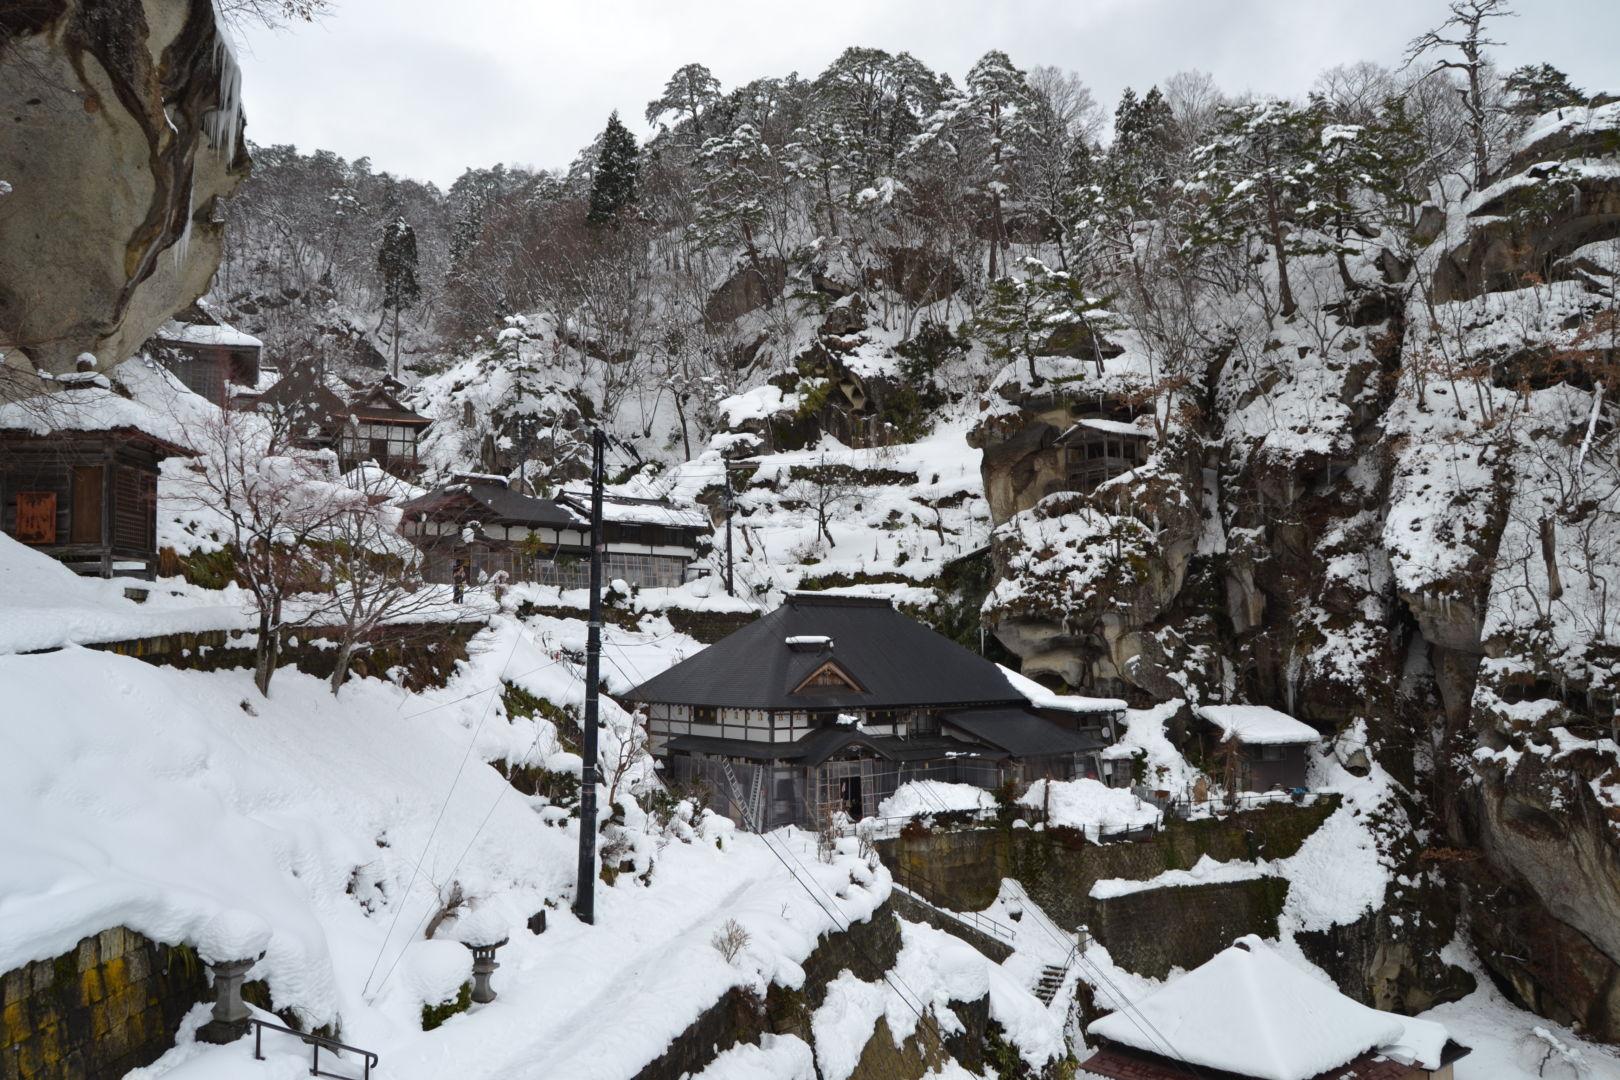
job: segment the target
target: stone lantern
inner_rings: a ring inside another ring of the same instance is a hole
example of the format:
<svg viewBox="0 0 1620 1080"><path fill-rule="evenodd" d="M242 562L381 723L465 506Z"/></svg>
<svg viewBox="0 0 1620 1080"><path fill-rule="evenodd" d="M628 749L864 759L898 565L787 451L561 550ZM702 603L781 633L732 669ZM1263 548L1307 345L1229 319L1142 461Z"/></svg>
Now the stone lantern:
<svg viewBox="0 0 1620 1080"><path fill-rule="evenodd" d="M242 988L246 974L256 962L256 958L209 962L216 996L211 1019L198 1030L196 1037L201 1042L223 1044L232 1042L248 1033L250 1013L242 997Z"/></svg>
<svg viewBox="0 0 1620 1080"><path fill-rule="evenodd" d="M238 910L228 910L217 915L201 929L197 945L199 954L209 968L213 978L215 998L211 1019L199 1029L196 1036L199 1041L217 1044L229 1043L248 1033L251 1014L242 998L242 987L247 973L263 956L271 935L270 927L254 914Z"/></svg>
<svg viewBox="0 0 1620 1080"><path fill-rule="evenodd" d="M497 996L491 985L491 977L499 965L495 960L496 951L507 943L508 938L502 936L501 940L490 942L479 942L475 939L461 942L472 952L473 962L472 972L473 977L472 1002L481 1004L492 1002Z"/></svg>

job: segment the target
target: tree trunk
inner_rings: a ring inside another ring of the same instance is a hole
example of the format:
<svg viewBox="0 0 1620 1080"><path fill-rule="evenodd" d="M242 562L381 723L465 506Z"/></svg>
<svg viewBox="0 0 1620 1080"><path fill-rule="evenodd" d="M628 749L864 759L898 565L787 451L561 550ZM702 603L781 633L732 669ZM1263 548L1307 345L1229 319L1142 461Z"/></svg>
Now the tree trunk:
<svg viewBox="0 0 1620 1080"><path fill-rule="evenodd" d="M1541 518L1540 525L1540 541L1543 560L1548 581L1548 600L1558 600L1563 592L1557 563L1555 523L1551 516Z"/></svg>
<svg viewBox="0 0 1620 1080"><path fill-rule="evenodd" d="M345 638L338 650L335 659L335 666L330 679L331 691L335 697L347 678L349 665L354 649L354 641Z"/></svg>
<svg viewBox="0 0 1620 1080"><path fill-rule="evenodd" d="M399 374L399 327L400 309L396 303L393 314L393 351L392 376L397 379Z"/></svg>
<svg viewBox="0 0 1620 1080"><path fill-rule="evenodd" d="M1274 192L1268 191L1267 204L1268 224L1272 242L1276 253L1279 289L1279 313L1285 319L1293 315L1298 308L1292 293L1288 273L1288 263L1285 244L1285 230Z"/></svg>
<svg viewBox="0 0 1620 1080"><path fill-rule="evenodd" d="M684 403L684 396L678 392L674 397L674 402L677 413L682 439L684 456L689 462L693 456L691 452L687 418Z"/></svg>
<svg viewBox="0 0 1620 1080"><path fill-rule="evenodd" d="M268 691L270 682L279 660L279 633L276 626L277 620L271 611L261 610L258 622L258 640L255 652L255 664L254 681L262 696L268 697Z"/></svg>

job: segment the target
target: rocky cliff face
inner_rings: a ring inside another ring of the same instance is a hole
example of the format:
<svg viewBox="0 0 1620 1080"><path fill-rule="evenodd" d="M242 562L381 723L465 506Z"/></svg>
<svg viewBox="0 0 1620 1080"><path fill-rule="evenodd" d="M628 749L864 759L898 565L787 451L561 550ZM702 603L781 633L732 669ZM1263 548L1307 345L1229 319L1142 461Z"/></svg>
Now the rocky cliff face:
<svg viewBox="0 0 1620 1080"><path fill-rule="evenodd" d="M978 427L999 579L984 607L987 621L1030 671L1140 699L1189 698L1266 702L1361 743L1402 786L1400 817L1427 831L1391 843L1387 856L1471 935L1489 971L1524 1003L1608 1040L1620 1039L1620 756L1613 724L1620 670L1613 586L1620 586L1620 460L1616 437L1616 280L1620 249L1620 105L1600 103L1542 119L1489 188L1424 215L1417 252L1370 249L1350 264L1351 288L1326 260L1307 268L1299 311L1272 320L1211 301L1204 317L1230 328L1222 340L1180 366L1200 372L1175 409L1138 407L1137 427L1153 433L1146 459L1086 492L1071 490L1073 425L1118 403L1152 398L1152 365L1128 330L1115 334L1114 357L1096 365L1047 357L1037 379L1010 369L985 398ZM1422 954L1436 948L1383 919L1352 930L1367 982L1416 983Z"/></svg>
<svg viewBox="0 0 1620 1080"><path fill-rule="evenodd" d="M92 353L103 368L124 359L176 310L205 292L219 259L223 237L215 202L233 189L248 169L236 63L207 0L32 0L0 11L0 95L5 121L0 127L0 177L11 189L0 198L0 345L13 369L70 370L78 354Z"/></svg>

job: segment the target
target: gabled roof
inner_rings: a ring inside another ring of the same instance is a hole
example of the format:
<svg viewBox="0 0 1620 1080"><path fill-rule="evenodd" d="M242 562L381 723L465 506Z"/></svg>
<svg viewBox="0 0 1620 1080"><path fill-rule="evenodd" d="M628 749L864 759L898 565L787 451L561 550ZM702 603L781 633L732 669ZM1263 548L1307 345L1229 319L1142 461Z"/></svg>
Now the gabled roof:
<svg viewBox="0 0 1620 1080"><path fill-rule="evenodd" d="M1223 739L1231 739L1245 745L1303 745L1318 742L1322 736L1316 729L1284 713L1266 706L1254 705L1207 705L1198 707L1195 711L1198 717L1221 730Z"/></svg>
<svg viewBox="0 0 1620 1080"><path fill-rule="evenodd" d="M428 426L432 420L409 409L395 397L386 384L380 382L362 389L350 399L349 408L356 417L362 420L422 427Z"/></svg>
<svg viewBox="0 0 1620 1080"><path fill-rule="evenodd" d="M261 349L263 343L259 338L236 329L228 324L183 323L177 320L171 320L163 325L153 336L154 341L167 344L218 347L238 349Z"/></svg>
<svg viewBox="0 0 1620 1080"><path fill-rule="evenodd" d="M1432 1070L1440 1067L1448 1038L1442 1025L1370 1009L1284 959L1255 936L1243 938L1202 965L1140 999L1131 1008L1095 1020L1086 1030L1111 1042L1157 1055L1173 1055L1190 1066L1221 1070L1259 1080L1309 1080L1373 1051Z"/></svg>
<svg viewBox="0 0 1620 1080"><path fill-rule="evenodd" d="M43 438L75 432L115 432L126 438L145 443L163 455L195 456L195 452L187 447L182 421L115 391L106 377L81 378L77 376L63 376L58 381L66 384L61 389L10 402L0 403L0 431L22 433Z"/></svg>
<svg viewBox="0 0 1620 1080"><path fill-rule="evenodd" d="M782 606L631 691L626 697L639 702L779 709L878 708L994 704L1021 705L1024 700L994 664L897 612L886 599L809 593L792 594ZM864 688L863 692L818 687L792 692L805 678L831 658ZM787 638L830 638L830 645L816 652L793 647Z"/></svg>
<svg viewBox="0 0 1620 1080"><path fill-rule="evenodd" d="M400 510L408 518L421 512L432 519L458 521L477 520L486 525L519 525L552 528L581 528L587 524L567 508L553 501L520 494L494 482L460 481L439 487L401 505Z"/></svg>

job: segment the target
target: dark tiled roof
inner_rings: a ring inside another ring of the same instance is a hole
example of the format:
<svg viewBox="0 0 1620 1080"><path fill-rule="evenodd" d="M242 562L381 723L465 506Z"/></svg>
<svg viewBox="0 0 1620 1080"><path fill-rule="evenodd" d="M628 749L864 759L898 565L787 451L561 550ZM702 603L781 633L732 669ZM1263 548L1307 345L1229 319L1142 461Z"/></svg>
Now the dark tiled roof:
<svg viewBox="0 0 1620 1080"><path fill-rule="evenodd" d="M1022 705L1025 701L993 664L894 610L887 600L817 594L794 594L780 607L628 693L631 701L774 709L890 708L911 706ZM827 658L839 662L864 690L817 688L794 694L793 689ZM815 653L789 647L786 638L830 637L831 645Z"/></svg>
<svg viewBox="0 0 1620 1080"><path fill-rule="evenodd" d="M988 744L1005 750L1015 757L1023 757L1096 751L1104 745L1099 739L1063 728L1051 721L1017 708L1001 708L960 711L946 714L943 721Z"/></svg>
<svg viewBox="0 0 1620 1080"><path fill-rule="evenodd" d="M581 527L584 523L568 509L551 500L526 496L494 483L458 482L433 490L400 506L406 516L423 511L430 516L461 520L482 514L481 524L514 524L554 528Z"/></svg>

